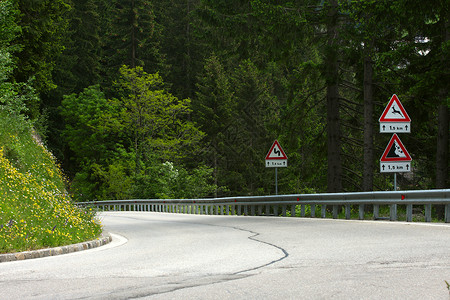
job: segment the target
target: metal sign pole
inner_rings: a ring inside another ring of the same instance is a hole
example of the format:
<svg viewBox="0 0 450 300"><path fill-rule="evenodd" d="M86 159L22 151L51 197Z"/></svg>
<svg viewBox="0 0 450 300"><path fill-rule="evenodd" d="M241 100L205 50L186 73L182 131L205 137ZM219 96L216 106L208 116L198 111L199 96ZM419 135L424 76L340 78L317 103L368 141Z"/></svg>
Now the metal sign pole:
<svg viewBox="0 0 450 300"><path fill-rule="evenodd" d="M398 173L394 172L394 191L397 191L397 174Z"/></svg>
<svg viewBox="0 0 450 300"><path fill-rule="evenodd" d="M278 195L278 191L277 176L277 169L279 168L275 167L275 195Z"/></svg>

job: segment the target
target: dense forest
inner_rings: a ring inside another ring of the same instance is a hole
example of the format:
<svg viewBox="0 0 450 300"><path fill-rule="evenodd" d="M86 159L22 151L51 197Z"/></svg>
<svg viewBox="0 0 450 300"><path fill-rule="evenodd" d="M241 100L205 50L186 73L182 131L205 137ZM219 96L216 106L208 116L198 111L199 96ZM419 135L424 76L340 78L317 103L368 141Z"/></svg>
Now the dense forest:
<svg viewBox="0 0 450 300"><path fill-rule="evenodd" d="M393 94L398 96L412 120L410 134L401 134L402 141L412 157L412 172L398 174L399 189L447 188L449 184L449 26L449 6L446 0L325 0L40 0L0 0L0 105L11 112L25 115L60 162L73 198L79 200L150 198L182 198L239 195L274 194L274 168L265 168L264 157L275 139L279 141L289 159L288 167L278 169L279 193L302 193L387 190L393 189L392 173L380 173L379 160L391 136L379 133L378 119Z"/></svg>

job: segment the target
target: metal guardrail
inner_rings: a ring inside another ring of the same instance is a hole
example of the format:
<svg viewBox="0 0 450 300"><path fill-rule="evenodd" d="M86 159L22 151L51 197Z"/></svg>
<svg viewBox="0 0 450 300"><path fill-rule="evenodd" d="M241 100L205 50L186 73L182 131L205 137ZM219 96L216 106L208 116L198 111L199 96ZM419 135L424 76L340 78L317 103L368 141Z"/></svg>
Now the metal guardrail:
<svg viewBox="0 0 450 300"><path fill-rule="evenodd" d="M325 218L329 214L335 219L339 217L339 213L344 209L346 219L350 219L352 207L358 206L358 219L364 220L366 212L366 206L374 208L370 211L374 219L387 219L393 221L398 219L397 205L406 205L406 221L410 223L413 219L413 206L420 206L425 208L425 222L431 222L432 205L445 205L445 222L450 224L450 189L435 190L389 191L375 192L343 193L301 194L268 196L253 196L218 198L194 199L143 199L78 202L78 206L93 206L104 210L125 211L144 211L172 213L222 215L281 216L293 216L307 217L307 210L310 217L316 217L316 210L320 208L320 217ZM389 205L389 217L380 218L380 205Z"/></svg>

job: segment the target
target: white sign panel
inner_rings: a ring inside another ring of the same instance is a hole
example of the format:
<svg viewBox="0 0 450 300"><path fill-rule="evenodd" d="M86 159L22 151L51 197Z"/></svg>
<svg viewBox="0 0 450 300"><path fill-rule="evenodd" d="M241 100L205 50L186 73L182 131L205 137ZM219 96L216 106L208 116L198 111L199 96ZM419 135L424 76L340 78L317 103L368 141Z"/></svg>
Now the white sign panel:
<svg viewBox="0 0 450 300"><path fill-rule="evenodd" d="M396 173L401 172L410 172L411 170L411 162L380 162L380 171L381 173L394 172Z"/></svg>

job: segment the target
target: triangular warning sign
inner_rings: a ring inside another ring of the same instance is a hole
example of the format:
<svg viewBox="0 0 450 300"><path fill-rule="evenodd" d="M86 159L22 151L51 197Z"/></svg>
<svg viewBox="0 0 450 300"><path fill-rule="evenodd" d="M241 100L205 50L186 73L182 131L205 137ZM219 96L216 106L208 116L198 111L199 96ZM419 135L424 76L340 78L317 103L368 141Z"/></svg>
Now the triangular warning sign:
<svg viewBox="0 0 450 300"><path fill-rule="evenodd" d="M275 140L268 153L267 154L265 159L268 160L280 159L285 160L287 159L287 157L277 140Z"/></svg>
<svg viewBox="0 0 450 300"><path fill-rule="evenodd" d="M403 106L397 96L397 95L394 94L391 98L388 104L379 119L379 122L411 122L411 120Z"/></svg>
<svg viewBox="0 0 450 300"><path fill-rule="evenodd" d="M388 162L407 161L411 161L412 159L408 152L402 143L397 135L398 134L394 134L388 144L380 160L382 162Z"/></svg>

